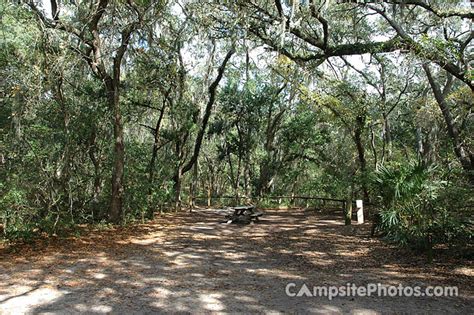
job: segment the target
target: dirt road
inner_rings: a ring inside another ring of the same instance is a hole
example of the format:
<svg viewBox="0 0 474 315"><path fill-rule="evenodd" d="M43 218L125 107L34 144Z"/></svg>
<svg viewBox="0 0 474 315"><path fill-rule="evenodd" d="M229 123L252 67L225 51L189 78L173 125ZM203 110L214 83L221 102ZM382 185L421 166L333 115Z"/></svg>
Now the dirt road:
<svg viewBox="0 0 474 315"><path fill-rule="evenodd" d="M365 314L388 313L470 313L474 307L473 282L474 269L472 263L447 257L427 265L423 255L393 248L378 240L369 238L369 225L344 226L339 216L302 210L267 210L260 223L247 225L222 224L226 212L215 210L201 210L190 213L181 213L162 216L151 223L113 230L89 231L80 237L51 240L47 245L44 241L34 247L28 246L15 253L0 252L0 314L43 313L65 314L78 313L111 313L124 314L172 312L177 313L343 313ZM346 286L349 282L361 287L373 283L410 286L458 286L459 297L336 297L329 301L327 297L290 297L284 291L289 283L294 283L289 293L297 293L304 282L307 286Z"/></svg>

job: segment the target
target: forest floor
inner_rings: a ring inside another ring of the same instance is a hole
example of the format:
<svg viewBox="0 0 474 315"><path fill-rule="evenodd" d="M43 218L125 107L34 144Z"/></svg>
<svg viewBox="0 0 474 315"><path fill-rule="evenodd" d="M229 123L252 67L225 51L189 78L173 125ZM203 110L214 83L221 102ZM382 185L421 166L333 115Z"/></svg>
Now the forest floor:
<svg viewBox="0 0 474 315"><path fill-rule="evenodd" d="M230 313L343 313L365 314L388 313L471 313L474 307L473 288L474 264L443 253L428 265L424 256L410 251L396 249L377 239L369 237L370 224L344 226L340 215L297 209L284 210L267 210L260 223L247 225L223 224L225 210L200 210L162 215L150 223L103 230L84 228L80 237L52 238L40 241L32 245L0 249L0 314L43 313L65 314L78 313ZM458 297L336 297L330 301L327 297L290 297L284 292L288 283L296 283L290 290L296 293L304 282L312 290L313 286L344 286L349 282L362 287L370 283L411 286L456 286L460 289Z"/></svg>

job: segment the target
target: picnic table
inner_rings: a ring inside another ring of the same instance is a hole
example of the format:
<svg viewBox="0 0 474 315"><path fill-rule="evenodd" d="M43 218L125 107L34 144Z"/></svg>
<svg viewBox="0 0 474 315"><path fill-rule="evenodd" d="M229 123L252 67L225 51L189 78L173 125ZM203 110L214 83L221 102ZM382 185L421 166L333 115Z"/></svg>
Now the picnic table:
<svg viewBox="0 0 474 315"><path fill-rule="evenodd" d="M234 210L233 214L231 214L226 217L230 220L228 220L227 223L235 223L239 222L246 223L250 223L252 220L259 221L259 217L263 215L263 212L257 211L255 206L253 205L245 205L247 206L242 206L230 207L231 210Z"/></svg>

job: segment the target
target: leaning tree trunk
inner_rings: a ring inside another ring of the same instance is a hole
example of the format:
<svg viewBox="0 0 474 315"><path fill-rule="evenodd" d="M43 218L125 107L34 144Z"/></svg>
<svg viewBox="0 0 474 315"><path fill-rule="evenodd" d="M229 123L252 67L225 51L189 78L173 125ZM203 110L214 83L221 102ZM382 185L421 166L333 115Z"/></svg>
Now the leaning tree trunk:
<svg viewBox="0 0 474 315"><path fill-rule="evenodd" d="M208 123L212 112L216 97L217 88L224 74L225 69L228 62L232 56L235 52L235 48L233 46L228 52L218 70L217 76L208 89L209 99L206 105L202 122L195 141L193 153L189 161L182 167L181 171L181 175L183 175L187 172L192 169L193 165L197 162Z"/></svg>
<svg viewBox="0 0 474 315"><path fill-rule="evenodd" d="M166 106L166 100L165 100L161 109L160 112L156 125L153 131L154 141L152 150L152 154L149 165L148 184L149 182L148 196L152 195L153 189L153 183L155 166L159 148L160 140L160 129L165 110Z"/></svg>
<svg viewBox="0 0 474 315"><path fill-rule="evenodd" d="M474 186L474 157L471 151L464 144L460 138L459 131L456 125L449 106L445 98L445 93L440 88L433 77L430 69L427 64L423 64L423 68L426 74L436 100L443 115L449 136L453 145L454 151L470 183Z"/></svg>

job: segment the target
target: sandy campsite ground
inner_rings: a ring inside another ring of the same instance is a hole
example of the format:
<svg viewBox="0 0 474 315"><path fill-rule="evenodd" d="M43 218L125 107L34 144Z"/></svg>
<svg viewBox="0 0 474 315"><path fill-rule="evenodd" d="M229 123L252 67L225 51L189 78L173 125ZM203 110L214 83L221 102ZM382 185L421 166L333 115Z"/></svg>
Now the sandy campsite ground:
<svg viewBox="0 0 474 315"><path fill-rule="evenodd" d="M446 257L427 265L422 255L392 248L379 240L368 238L370 225L344 226L340 215L319 213L299 209L295 210L267 210L260 223L248 225L222 224L226 212L217 210L198 210L192 213L180 213L161 216L151 223L122 228L97 231L84 231L82 236L44 241L16 249L0 250L0 314L43 313L63 314L80 313L114 313L119 314L176 312L181 313L345 313L364 314L387 313L471 313L474 307L473 284L474 266L469 262ZM459 297L337 297L330 301L325 297L290 297L285 294L285 286L292 281L298 289L305 282L309 287L325 285L342 286L349 282L362 286L369 283L398 284L418 286L442 285L459 287Z"/></svg>

